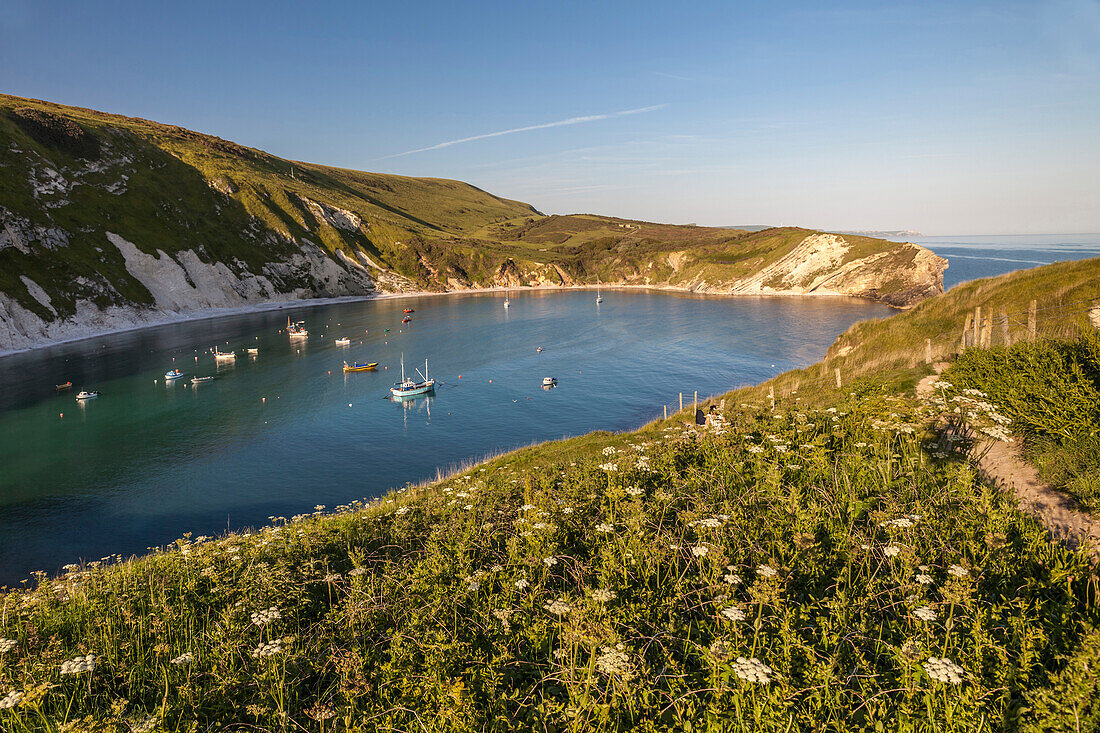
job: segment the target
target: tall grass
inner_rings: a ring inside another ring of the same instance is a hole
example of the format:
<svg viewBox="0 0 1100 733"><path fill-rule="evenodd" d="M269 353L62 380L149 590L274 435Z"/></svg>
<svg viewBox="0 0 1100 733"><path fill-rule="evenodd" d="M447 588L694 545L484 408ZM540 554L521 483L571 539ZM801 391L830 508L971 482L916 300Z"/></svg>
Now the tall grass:
<svg viewBox="0 0 1100 733"><path fill-rule="evenodd" d="M380 730L1006 730L1063 723L1068 710L1079 720L1097 721L1095 672L1078 664L1097 655L1096 581L1084 556L1056 544L956 456L934 457L925 447L926 407L869 390L824 410L805 409L790 397L773 410L753 405L732 407L719 425L701 430L671 420L625 435L598 434L508 454L426 488L291 518L250 534L184 539L154 556L105 567L74 567L64 576L0 598L0 673L1 725L5 731L86 730Z"/></svg>

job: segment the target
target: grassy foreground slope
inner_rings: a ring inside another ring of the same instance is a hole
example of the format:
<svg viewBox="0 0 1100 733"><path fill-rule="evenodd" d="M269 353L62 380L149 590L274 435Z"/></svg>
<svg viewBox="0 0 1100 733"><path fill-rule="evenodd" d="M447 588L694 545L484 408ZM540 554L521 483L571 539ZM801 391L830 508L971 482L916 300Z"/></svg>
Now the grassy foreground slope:
<svg viewBox="0 0 1100 733"><path fill-rule="evenodd" d="M434 484L285 520L254 533L181 540L164 552L118 565L70 568L64 577L0 596L0 725L6 730L211 730L235 725L266 730L726 730L1077 731L1100 727L1100 614L1097 577L1087 556L1056 543L1009 499L980 479L963 455L933 449L928 427L938 415L933 406L898 392L899 370L880 378L870 369L842 391L811 385L795 394L778 391L774 408L757 387L729 394L721 424L698 429L671 418L619 436L600 433L517 451ZM918 328L920 309L863 327Z"/></svg>

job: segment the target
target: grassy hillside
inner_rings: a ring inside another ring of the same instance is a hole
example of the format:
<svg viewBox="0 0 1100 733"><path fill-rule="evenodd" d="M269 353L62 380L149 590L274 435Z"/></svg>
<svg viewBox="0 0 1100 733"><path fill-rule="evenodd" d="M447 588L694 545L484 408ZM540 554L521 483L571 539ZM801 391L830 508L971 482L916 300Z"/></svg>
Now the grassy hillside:
<svg viewBox="0 0 1100 733"><path fill-rule="evenodd" d="M748 232L719 228L667 225L587 215L545 217L528 204L501 198L459 181L368 173L286 160L240 144L166 124L0 94L0 292L45 320L74 315L82 300L99 306L154 303L149 287L129 272L122 253L106 239L111 231L147 254L166 253L174 261L193 251L202 263L221 263L237 277L265 276L280 293L341 294L362 288L448 290L490 286L610 282L718 290L779 260L815 232L793 228ZM910 292L909 249L890 242L851 235L841 265L877 252L889 255L870 268L900 274L855 294L885 299ZM349 290L300 262L303 253L318 253L342 270L359 271L361 288ZM933 275L911 299L923 297L940 286Z"/></svg>

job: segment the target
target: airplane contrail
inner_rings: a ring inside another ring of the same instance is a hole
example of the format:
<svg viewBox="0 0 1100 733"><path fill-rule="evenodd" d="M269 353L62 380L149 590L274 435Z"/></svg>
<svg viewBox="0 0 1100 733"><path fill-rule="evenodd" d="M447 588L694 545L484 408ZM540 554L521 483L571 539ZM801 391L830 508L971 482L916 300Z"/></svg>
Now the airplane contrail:
<svg viewBox="0 0 1100 733"><path fill-rule="evenodd" d="M443 142L433 145L386 156L376 159L381 160L405 156L444 148L459 144L495 137L542 129L573 125L654 111L664 108L666 104L651 106L604 114L580 116L552 122L499 131Z"/></svg>

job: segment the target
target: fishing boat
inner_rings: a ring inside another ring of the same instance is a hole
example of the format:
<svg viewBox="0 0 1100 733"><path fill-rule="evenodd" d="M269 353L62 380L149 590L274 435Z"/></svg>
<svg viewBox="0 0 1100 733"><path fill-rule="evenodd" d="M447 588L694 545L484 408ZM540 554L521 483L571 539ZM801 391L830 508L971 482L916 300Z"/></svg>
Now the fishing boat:
<svg viewBox="0 0 1100 733"><path fill-rule="evenodd" d="M292 323L288 316L287 327L287 333L290 338L308 338L309 334L305 327L305 322L303 321Z"/></svg>
<svg viewBox="0 0 1100 733"><path fill-rule="evenodd" d="M100 395L99 391L83 391L83 390L76 395L76 401L84 401L96 398Z"/></svg>
<svg viewBox="0 0 1100 733"><path fill-rule="evenodd" d="M346 346L350 345L351 341L347 336L343 338L339 338L334 341L337 346Z"/></svg>
<svg viewBox="0 0 1100 733"><path fill-rule="evenodd" d="M216 346L212 351L213 355L216 360L235 360L236 356L235 352L220 352Z"/></svg>
<svg viewBox="0 0 1100 733"><path fill-rule="evenodd" d="M211 382L215 379L213 376L205 376L199 377L197 376L191 379L191 384L197 384Z"/></svg>
<svg viewBox="0 0 1100 733"><path fill-rule="evenodd" d="M185 375L177 369L176 369L166 372L164 376L167 381L172 381L183 377Z"/></svg>
<svg viewBox="0 0 1100 733"><path fill-rule="evenodd" d="M556 377L551 376L543 377L542 384L544 386L557 386L557 381Z"/></svg>
<svg viewBox="0 0 1100 733"><path fill-rule="evenodd" d="M595 302L598 304L603 302L603 299L600 293L600 282L598 277L597 290L597 297Z"/></svg>
<svg viewBox="0 0 1100 733"><path fill-rule="evenodd" d="M352 372L360 372L374 370L378 364L377 362L365 363L359 363L357 362L350 365L345 361L343 365L343 370L345 373Z"/></svg>
<svg viewBox="0 0 1100 733"><path fill-rule="evenodd" d="M426 394L434 391L435 380L429 377L427 359L425 361L425 372L421 374L417 371L422 381L417 381L411 378L407 378L405 374L402 354L401 365L402 376L400 382L394 385L391 389L391 394L395 397L407 397Z"/></svg>
<svg viewBox="0 0 1100 733"><path fill-rule="evenodd" d="M411 317L410 316L406 316L402 319L402 323L407 323L411 321Z"/></svg>
<svg viewBox="0 0 1100 733"><path fill-rule="evenodd" d="M411 308L407 308L402 311L406 314L412 313L416 311L415 310Z"/></svg>
<svg viewBox="0 0 1100 733"><path fill-rule="evenodd" d="M72 381L67 381L66 383L54 385L57 391L65 391L71 389L72 385Z"/></svg>
<svg viewBox="0 0 1100 733"><path fill-rule="evenodd" d="M251 356L255 356L259 354L259 349L254 347L250 348L246 348L245 350L247 354Z"/></svg>

